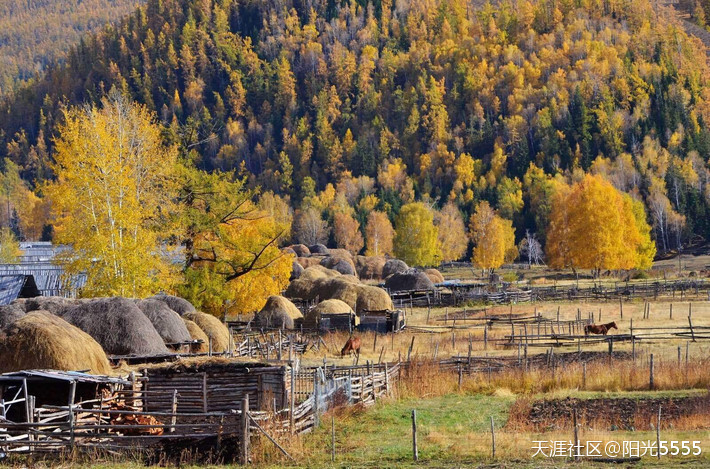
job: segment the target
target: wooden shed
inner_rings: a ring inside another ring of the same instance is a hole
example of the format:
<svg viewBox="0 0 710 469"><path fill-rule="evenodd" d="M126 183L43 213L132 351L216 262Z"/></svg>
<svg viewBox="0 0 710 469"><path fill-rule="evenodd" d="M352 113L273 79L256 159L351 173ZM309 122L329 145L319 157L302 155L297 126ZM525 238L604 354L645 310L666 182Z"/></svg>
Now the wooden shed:
<svg viewBox="0 0 710 469"><path fill-rule="evenodd" d="M225 412L233 410L240 410L242 398L248 394L251 410L260 410L273 409L274 401L279 409L288 407L288 398L289 373L287 366L253 362L238 362L221 359L214 359L209 361L195 362L180 362L164 366L157 366L145 369L143 373L144 409L149 412L170 412L173 404L173 393L177 390L177 411L182 413Z"/></svg>

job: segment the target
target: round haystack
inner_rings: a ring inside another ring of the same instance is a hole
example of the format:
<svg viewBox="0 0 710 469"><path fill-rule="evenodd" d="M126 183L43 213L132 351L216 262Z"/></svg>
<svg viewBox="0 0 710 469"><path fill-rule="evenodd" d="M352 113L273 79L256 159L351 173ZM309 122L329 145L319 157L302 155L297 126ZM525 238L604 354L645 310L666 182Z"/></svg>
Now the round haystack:
<svg viewBox="0 0 710 469"><path fill-rule="evenodd" d="M189 332L192 341L200 340L203 342L199 344L193 344L190 351L193 353L205 353L209 351L209 338L201 328L193 321L182 318L188 332Z"/></svg>
<svg viewBox="0 0 710 469"><path fill-rule="evenodd" d="M40 297L29 298L24 301L24 307L26 312L28 312L40 310L49 312L56 315L61 315L62 312L74 306L77 301L62 297L54 296L42 297L44 296L38 296Z"/></svg>
<svg viewBox="0 0 710 469"><path fill-rule="evenodd" d="M71 371L89 370L92 374L109 374L110 367L107 357L100 345L89 335L60 318L47 311L33 311L4 329L0 341L0 373L31 369L49 369Z"/></svg>
<svg viewBox="0 0 710 469"><path fill-rule="evenodd" d="M216 353L224 352L228 350L230 333L226 325L214 316L201 312L193 312L191 313L186 313L183 317L197 324L207 336L209 340L210 336L212 340L212 351Z"/></svg>
<svg viewBox="0 0 710 469"><path fill-rule="evenodd" d="M435 284L440 284L444 282L445 280L443 276L438 270L433 268L429 268L424 271L428 278Z"/></svg>
<svg viewBox="0 0 710 469"><path fill-rule="evenodd" d="M353 310L349 305L342 301L337 299L329 299L319 303L308 311L304 319L304 326L310 328L314 328L318 326L322 314L355 314Z"/></svg>
<svg viewBox="0 0 710 469"><path fill-rule="evenodd" d="M153 325L158 333L166 344L174 344L186 342L191 340L189 332L185 326L180 315L167 306L163 301L147 298L149 299L140 300L136 303L139 309L143 312Z"/></svg>
<svg viewBox="0 0 710 469"><path fill-rule="evenodd" d="M341 273L335 270L326 267L321 265L316 265L304 269L304 271L301 275L300 279L304 279L312 281L316 281L322 279L340 277Z"/></svg>
<svg viewBox="0 0 710 469"><path fill-rule="evenodd" d="M393 310L393 303L388 293L383 289L378 287L366 285L358 285L357 287L358 296L355 311L359 315L364 311L374 311Z"/></svg>
<svg viewBox="0 0 710 469"><path fill-rule="evenodd" d="M292 263L292 270L290 278L290 280L294 280L299 278L303 272L304 270L303 266L296 261L294 260Z"/></svg>
<svg viewBox="0 0 710 469"><path fill-rule="evenodd" d="M362 279L366 279L370 280L383 278L383 269L386 262L385 258L381 256L357 256L355 264L358 276Z"/></svg>
<svg viewBox="0 0 710 469"><path fill-rule="evenodd" d="M355 309L358 295L357 288L358 284L352 282L338 277L337 278L325 279L315 282L313 290L314 296L321 300L334 299L338 299L348 304L351 308Z"/></svg>
<svg viewBox="0 0 710 469"><path fill-rule="evenodd" d="M282 296L275 295L269 297L264 307L255 315L254 322L257 327L271 328L278 328L293 329L295 325L294 321L304 317L299 309L290 301Z"/></svg>
<svg viewBox="0 0 710 469"><path fill-rule="evenodd" d="M5 328L19 319L23 318L26 314L24 309L18 304L12 303L12 304L0 306L0 329Z"/></svg>
<svg viewBox="0 0 710 469"><path fill-rule="evenodd" d="M329 250L325 245L321 244L314 244L316 245L309 246L309 248L311 255L329 255L330 251Z"/></svg>
<svg viewBox="0 0 710 469"><path fill-rule="evenodd" d="M353 283L359 284L360 282L359 278L353 275L342 275L338 277L337 278Z"/></svg>
<svg viewBox="0 0 710 469"><path fill-rule="evenodd" d="M403 272L409 269L408 265L404 261L397 259L388 259L385 263L382 270L382 278L386 278L393 274Z"/></svg>
<svg viewBox="0 0 710 469"><path fill-rule="evenodd" d="M298 256L297 261L304 269L306 269L313 266L320 265L321 258L319 257L299 257Z"/></svg>
<svg viewBox="0 0 710 469"><path fill-rule="evenodd" d="M138 307L134 301L120 297L101 298L79 303L69 309L62 312L60 316L65 320L92 336L103 348L107 354L116 355L153 355L169 353L161 337L149 319Z"/></svg>
<svg viewBox="0 0 710 469"><path fill-rule="evenodd" d="M320 264L325 267L336 271L342 274L349 275L356 275L356 271L355 266L352 259L339 256L328 256L321 260Z"/></svg>
<svg viewBox="0 0 710 469"><path fill-rule="evenodd" d="M149 298L154 299L164 302L171 309L177 313L182 316L186 313L195 312L196 308L186 299L171 295L165 294L159 294Z"/></svg>
<svg viewBox="0 0 710 469"><path fill-rule="evenodd" d="M349 260L350 261L354 261L354 257L351 252L345 249L339 248L332 248L330 249L329 250L329 255L332 256L337 257L341 257Z"/></svg>
<svg viewBox="0 0 710 469"><path fill-rule="evenodd" d="M295 251L290 247L285 247L280 250L285 254L289 254L295 256L293 257L298 257Z"/></svg>
<svg viewBox="0 0 710 469"><path fill-rule="evenodd" d="M310 256L311 253L308 247L302 244L295 244L289 247L291 248L289 249L293 250L297 257L306 257Z"/></svg>
<svg viewBox="0 0 710 469"><path fill-rule="evenodd" d="M411 291L432 290L436 288L433 283L429 278L426 273L418 269L408 269L407 271L396 273L388 277L385 282L385 288L391 291Z"/></svg>
<svg viewBox="0 0 710 469"><path fill-rule="evenodd" d="M309 301L314 298L314 290L315 282L301 277L301 278L291 281L284 293L284 296L288 298L299 299Z"/></svg>

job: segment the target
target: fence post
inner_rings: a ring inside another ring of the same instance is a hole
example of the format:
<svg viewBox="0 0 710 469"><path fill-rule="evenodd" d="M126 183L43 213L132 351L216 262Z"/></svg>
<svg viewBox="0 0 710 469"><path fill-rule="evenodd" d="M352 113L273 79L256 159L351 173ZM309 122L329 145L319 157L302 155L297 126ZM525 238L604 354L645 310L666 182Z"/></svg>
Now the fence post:
<svg viewBox="0 0 710 469"><path fill-rule="evenodd" d="M587 373L586 366L586 362L583 362L582 367L582 389L586 389L586 377Z"/></svg>
<svg viewBox="0 0 710 469"><path fill-rule="evenodd" d="M331 418L331 437L332 445L331 462L335 462L335 456L336 452L335 445L335 424L334 415L332 415Z"/></svg>
<svg viewBox="0 0 710 469"><path fill-rule="evenodd" d="M295 395L296 391L295 386L295 368L293 362L291 362L290 371L290 381L291 385L290 396L290 412L289 419L290 431L292 435L295 434L295 420L294 416L295 402Z"/></svg>
<svg viewBox="0 0 710 469"><path fill-rule="evenodd" d="M412 411L412 427L413 449L413 457L414 461L418 461L418 457L417 434L416 411L414 408Z"/></svg>
<svg viewBox="0 0 710 469"><path fill-rule="evenodd" d="M249 425L249 399L248 394L242 399L241 406L241 433L242 439L240 447L240 464L247 465L249 461L250 426Z"/></svg>
<svg viewBox="0 0 710 469"><path fill-rule="evenodd" d="M373 350L372 348L373 354L376 350L376 349L378 333L377 329L375 329L375 332L373 346Z"/></svg>
<svg viewBox="0 0 710 469"><path fill-rule="evenodd" d="M652 352L650 355L650 359L649 380L649 389L652 390L654 389L654 355Z"/></svg>
<svg viewBox="0 0 710 469"><path fill-rule="evenodd" d="M313 380L313 385L314 407L314 425L316 428L319 424L319 400L318 377L318 373L317 369L314 369ZM364 381L362 378L361 381L363 385L361 389L361 396L362 394L362 388L364 388Z"/></svg>
<svg viewBox="0 0 710 469"><path fill-rule="evenodd" d="M75 442L75 422L73 408L74 403L75 399L76 389L76 381L72 381L70 384L69 396L68 400L69 410L70 436L70 446L73 451ZM26 381L25 384L26 387Z"/></svg>
<svg viewBox="0 0 710 469"><path fill-rule="evenodd" d="M494 421L493 416L490 416L491 438L492 436L492 459L495 459L496 451L496 444L494 426Z"/></svg>
<svg viewBox="0 0 710 469"><path fill-rule="evenodd" d="M579 445L578 430L577 413L577 409L576 406L573 410L573 415L574 437L574 458L575 460L579 460Z"/></svg>
<svg viewBox="0 0 710 469"><path fill-rule="evenodd" d="M661 405L659 405L657 421L656 429L657 445L657 457L660 461L661 456L660 451L660 435L661 413Z"/></svg>
<svg viewBox="0 0 710 469"><path fill-rule="evenodd" d="M173 392L171 410L172 410L171 423L170 433L174 433L175 432L175 428L177 417L176 415L177 411L177 389L174 389Z"/></svg>
<svg viewBox="0 0 710 469"><path fill-rule="evenodd" d="M691 335L692 341L694 342L696 341L694 333L693 325L692 324L691 316L689 313L688 319Z"/></svg>
<svg viewBox="0 0 710 469"><path fill-rule="evenodd" d="M674 304L670 303L669 316L670 319L673 319L673 305Z"/></svg>

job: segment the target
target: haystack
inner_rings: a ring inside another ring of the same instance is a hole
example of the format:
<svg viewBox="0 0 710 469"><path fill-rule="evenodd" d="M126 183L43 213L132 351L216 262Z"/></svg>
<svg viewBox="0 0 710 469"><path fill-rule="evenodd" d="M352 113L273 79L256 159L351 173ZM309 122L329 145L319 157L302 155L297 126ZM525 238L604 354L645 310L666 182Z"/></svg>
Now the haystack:
<svg viewBox="0 0 710 469"><path fill-rule="evenodd" d="M290 247L285 247L280 250L285 254L289 255L293 255L294 257L298 257L295 251Z"/></svg>
<svg viewBox="0 0 710 469"><path fill-rule="evenodd" d="M102 298L80 303L61 313L62 318L90 335L101 345L107 354L118 355L152 355L169 353L162 339L151 322L132 300L120 297Z"/></svg>
<svg viewBox="0 0 710 469"><path fill-rule="evenodd" d="M328 256L321 260L320 264L325 267L336 271L342 274L349 275L356 275L355 266L351 258L347 258L339 256Z"/></svg>
<svg viewBox="0 0 710 469"><path fill-rule="evenodd" d="M438 270L433 268L429 268L424 271L428 278L435 284L439 284L444 282L445 280L443 276Z"/></svg>
<svg viewBox="0 0 710 469"><path fill-rule="evenodd" d="M255 315L254 322L257 327L271 327L278 328L293 329L295 325L294 321L304 317L299 309L290 301L282 296L275 295L269 297L264 307Z"/></svg>
<svg viewBox="0 0 710 469"><path fill-rule="evenodd" d="M177 313L182 316L186 313L195 312L196 308L186 299L171 295L163 294L154 295L151 299L159 300L165 303L171 309Z"/></svg>
<svg viewBox="0 0 710 469"><path fill-rule="evenodd" d="M106 356L100 345L89 335L49 312L45 311L33 311L4 329L0 341L0 369L1 373L30 369L51 369L71 371L86 370L95 374L106 374L110 372L110 366Z"/></svg>
<svg viewBox="0 0 710 469"><path fill-rule="evenodd" d="M339 248L330 248L329 251L329 255L331 256L344 258L354 262L354 257L351 252L345 249Z"/></svg>
<svg viewBox="0 0 710 469"><path fill-rule="evenodd" d="M329 250L325 245L321 244L314 244L316 245L309 246L309 248L311 255L329 255L330 251Z"/></svg>
<svg viewBox="0 0 710 469"><path fill-rule="evenodd" d="M293 250L298 257L306 257L310 256L311 253L308 247L302 244L295 244L289 247L291 248L289 249Z"/></svg>
<svg viewBox="0 0 710 469"><path fill-rule="evenodd" d="M138 308L143 312L153 325L160 336L166 344L173 344L185 342L191 340L189 332L185 326L180 315L167 306L163 301L148 298L143 300L137 301Z"/></svg>
<svg viewBox="0 0 710 469"><path fill-rule="evenodd" d="M319 257L297 257L297 262L305 269L313 266L320 265L321 258Z"/></svg>
<svg viewBox="0 0 710 469"><path fill-rule="evenodd" d="M337 277L336 278L324 279L315 282L313 290L314 295L320 300L333 299L338 299L348 304L351 308L355 309L357 301L358 293L357 288L359 284Z"/></svg>
<svg viewBox="0 0 710 469"><path fill-rule="evenodd" d="M190 351L193 353L204 353L209 351L209 338L201 328L193 321L182 318L187 330L190 335L192 341L200 340L203 342L200 344L193 344Z"/></svg>
<svg viewBox="0 0 710 469"><path fill-rule="evenodd" d="M335 270L326 267L321 265L315 265L305 269L300 278L312 281L328 278L332 278L341 276L341 273Z"/></svg>
<svg viewBox="0 0 710 469"><path fill-rule="evenodd" d="M393 303L388 293L383 289L378 287L366 285L358 285L357 287L358 296L355 311L359 315L364 311L374 311L393 310Z"/></svg>
<svg viewBox="0 0 710 469"><path fill-rule="evenodd" d="M290 280L294 280L299 278L303 272L304 270L303 266L300 265L295 259L292 263L292 270L290 278Z"/></svg>
<svg viewBox="0 0 710 469"><path fill-rule="evenodd" d="M385 282L385 288L391 291L432 290L436 288L433 283L429 278L426 273L418 269L409 269L403 272L396 273L388 277Z"/></svg>
<svg viewBox="0 0 710 469"><path fill-rule="evenodd" d="M409 269L408 265L405 262L398 259L388 259L385 263L382 270L382 278L386 278L393 274L403 272Z"/></svg>
<svg viewBox="0 0 710 469"><path fill-rule="evenodd" d="M353 310L349 305L342 301L337 299L329 299L319 303L308 311L304 319L304 327L313 328L317 327L322 314L355 314Z"/></svg>
<svg viewBox="0 0 710 469"><path fill-rule="evenodd" d="M200 312L184 313L183 318L190 320L199 326L208 337L212 339L212 351L216 353L224 352L228 350L230 333L226 325L214 316Z"/></svg>
<svg viewBox="0 0 710 469"><path fill-rule="evenodd" d="M357 256L355 263L358 276L362 279L370 280L383 278L383 269L386 262L385 258L381 256Z"/></svg>
<svg viewBox="0 0 710 469"><path fill-rule="evenodd" d="M49 312L56 315L61 315L62 312L74 306L77 301L57 296L50 296L46 297L40 296L39 297L29 298L24 300L24 307L26 312L28 312L40 310Z"/></svg>
<svg viewBox="0 0 710 469"><path fill-rule="evenodd" d="M12 304L0 306L0 329L4 328L13 323L19 319L23 318L26 314L23 308L18 304L12 303Z"/></svg>
<svg viewBox="0 0 710 469"><path fill-rule="evenodd" d="M301 278L291 281L288 286L284 293L284 297L298 299L309 301L314 298L314 282L310 280L302 278L302 275Z"/></svg>

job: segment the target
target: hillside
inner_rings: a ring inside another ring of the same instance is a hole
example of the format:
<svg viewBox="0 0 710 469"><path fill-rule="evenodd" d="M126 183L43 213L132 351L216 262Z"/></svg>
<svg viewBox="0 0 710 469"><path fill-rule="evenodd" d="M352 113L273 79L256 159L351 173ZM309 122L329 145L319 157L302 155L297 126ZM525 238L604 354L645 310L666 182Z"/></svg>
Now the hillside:
<svg viewBox="0 0 710 469"><path fill-rule="evenodd" d="M6 0L0 3L0 88L0 92L5 93L13 90L17 82L33 78L56 60L62 59L70 48L77 43L83 34L101 29L109 23L118 20L135 9L141 0Z"/></svg>
<svg viewBox="0 0 710 469"><path fill-rule="evenodd" d="M51 176L51 138L64 106L97 99L114 85L155 111L166 127L166 135L205 169L237 169L253 185L289 198L294 207L321 192L321 200L343 200L354 209L361 226L370 210L382 210L393 218L403 203L421 199L438 208L452 201L467 219L479 201L488 200L501 216L513 220L518 240L528 229L544 239L552 180L579 181L583 172L602 174L619 189L644 202L660 250L669 249L693 234L710 235L707 162L710 152L708 68L699 41L686 35L668 10L654 10L648 2L590 0L577 4L540 0L503 2L474 7L461 1L346 3L302 2L152 0L117 26L92 36L71 51L66 61L4 103L0 115L7 155L19 165L21 177L33 184Z"/></svg>

